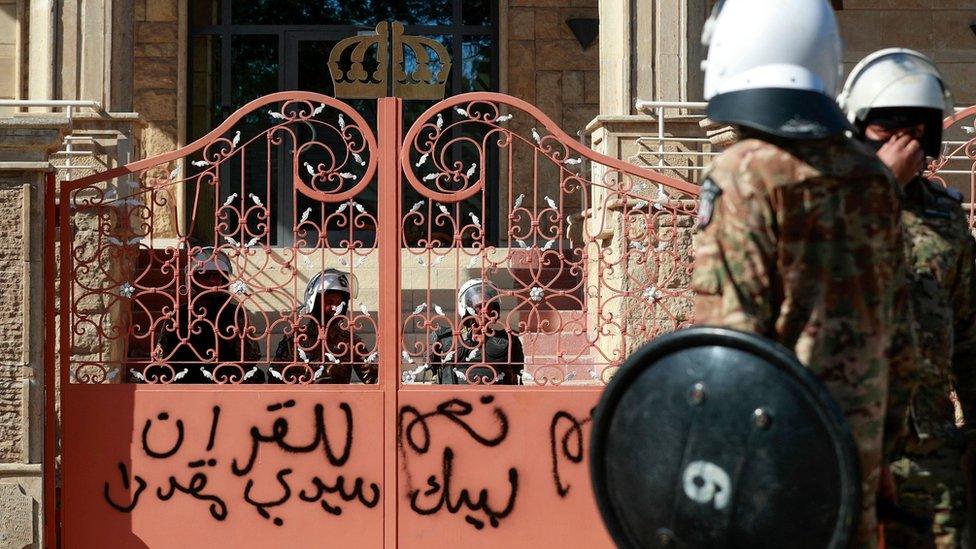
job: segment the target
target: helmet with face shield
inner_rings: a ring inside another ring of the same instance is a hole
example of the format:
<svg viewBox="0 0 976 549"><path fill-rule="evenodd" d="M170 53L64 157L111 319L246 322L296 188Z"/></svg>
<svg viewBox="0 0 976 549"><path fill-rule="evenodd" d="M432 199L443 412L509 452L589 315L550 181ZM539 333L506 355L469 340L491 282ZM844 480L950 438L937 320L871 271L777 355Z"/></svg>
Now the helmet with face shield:
<svg viewBox="0 0 976 549"><path fill-rule="evenodd" d="M499 292L493 283L479 278L469 280L462 285L458 292L458 313L460 317L465 318L478 314L480 306L487 307L486 313L496 315L500 312Z"/></svg>
<svg viewBox="0 0 976 549"><path fill-rule="evenodd" d="M305 289L303 304L305 312L310 315L318 310L317 305L320 301L325 301L330 299L336 303L325 303L337 308L341 302L348 305L348 301L358 295L358 282L355 275L333 268L328 268L313 276Z"/></svg>

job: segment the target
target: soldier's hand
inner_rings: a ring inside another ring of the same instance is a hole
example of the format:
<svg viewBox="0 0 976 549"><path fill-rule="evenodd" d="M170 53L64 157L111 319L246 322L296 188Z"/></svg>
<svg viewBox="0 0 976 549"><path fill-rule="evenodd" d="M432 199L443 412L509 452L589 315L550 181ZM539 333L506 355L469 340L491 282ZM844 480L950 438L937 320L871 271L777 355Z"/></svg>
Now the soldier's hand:
<svg viewBox="0 0 976 549"><path fill-rule="evenodd" d="M901 184L906 184L919 174L924 167L924 155L920 142L909 135L902 134L891 137L878 151L878 157L893 173L897 182Z"/></svg>

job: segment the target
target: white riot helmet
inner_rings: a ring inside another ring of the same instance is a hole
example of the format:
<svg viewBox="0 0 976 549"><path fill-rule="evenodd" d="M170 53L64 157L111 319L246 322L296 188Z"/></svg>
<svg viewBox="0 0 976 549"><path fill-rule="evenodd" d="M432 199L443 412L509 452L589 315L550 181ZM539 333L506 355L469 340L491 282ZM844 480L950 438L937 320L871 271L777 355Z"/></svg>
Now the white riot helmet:
<svg viewBox="0 0 976 549"><path fill-rule="evenodd" d="M498 292L496 288L492 283L479 278L469 280L462 285L458 293L458 308L459 316L464 317L471 316L476 313L475 307L484 302L489 302L489 307L493 307L496 312L500 310L500 305L498 301Z"/></svg>
<svg viewBox="0 0 976 549"><path fill-rule="evenodd" d="M840 106L847 114L848 120L862 131L870 115L880 115L903 127L925 124L925 133L922 145L927 155L937 157L941 148L942 128L942 118L951 110L953 102L939 69L928 57L916 51L903 48L886 48L871 54L859 62L851 72L838 99Z"/></svg>
<svg viewBox="0 0 976 549"><path fill-rule="evenodd" d="M358 295L358 282L355 276L340 270L330 268L322 271L314 276L309 282L306 288L304 296L304 307L308 315L313 313L320 294L332 291L343 293L346 295L345 301Z"/></svg>
<svg viewBox="0 0 976 549"><path fill-rule="evenodd" d="M744 126L777 136L796 139L818 139L841 133L850 128L834 100L841 74L842 45L833 9L826 0L719 0L704 28L702 41L709 49L705 69L704 96L709 101L707 116L713 121Z"/></svg>

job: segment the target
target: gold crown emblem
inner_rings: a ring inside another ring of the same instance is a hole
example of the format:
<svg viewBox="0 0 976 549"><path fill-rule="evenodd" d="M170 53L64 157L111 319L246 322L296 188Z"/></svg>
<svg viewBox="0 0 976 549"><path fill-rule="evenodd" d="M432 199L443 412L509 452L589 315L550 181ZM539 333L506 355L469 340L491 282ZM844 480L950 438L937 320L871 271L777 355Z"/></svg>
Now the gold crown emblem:
<svg viewBox="0 0 976 549"><path fill-rule="evenodd" d="M340 41L331 51L328 62L336 98L377 98L387 96L390 92L390 73L392 72L392 95L406 99L442 99L445 94L446 83L450 73L451 61L446 48L440 43L430 38L414 36L404 36L404 26L398 22L380 22L376 27L376 35L350 37ZM363 63L368 51L374 48L377 65L370 75ZM339 62L348 51L348 70L343 70ZM405 53L408 49L412 54L409 69L405 62ZM435 74L431 67L435 65L439 67Z"/></svg>

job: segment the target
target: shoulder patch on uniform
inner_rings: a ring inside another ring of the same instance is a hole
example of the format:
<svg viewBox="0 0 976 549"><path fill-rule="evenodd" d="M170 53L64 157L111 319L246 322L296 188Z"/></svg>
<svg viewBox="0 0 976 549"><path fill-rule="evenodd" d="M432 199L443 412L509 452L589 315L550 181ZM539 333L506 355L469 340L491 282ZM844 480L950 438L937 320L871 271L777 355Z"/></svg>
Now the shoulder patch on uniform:
<svg viewBox="0 0 976 549"><path fill-rule="evenodd" d="M703 229L708 226L712 218L714 211L714 202L722 193L721 188L713 181L711 177L707 177L702 184L700 194L700 198L698 210L697 225L697 229Z"/></svg>

